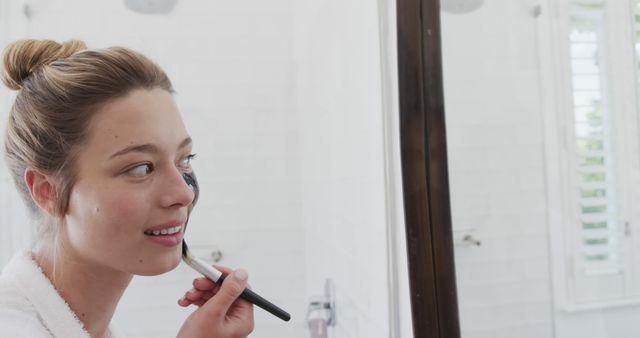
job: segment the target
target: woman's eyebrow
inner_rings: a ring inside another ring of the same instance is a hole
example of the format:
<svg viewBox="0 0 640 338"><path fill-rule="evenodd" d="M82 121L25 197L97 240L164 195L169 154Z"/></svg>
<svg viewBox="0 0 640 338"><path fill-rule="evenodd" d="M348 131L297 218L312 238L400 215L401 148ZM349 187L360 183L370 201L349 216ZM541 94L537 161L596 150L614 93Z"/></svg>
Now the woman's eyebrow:
<svg viewBox="0 0 640 338"><path fill-rule="evenodd" d="M144 144L140 145L133 145L125 148L111 155L110 158L111 159L115 157L123 155L132 152L154 153L155 153L159 152L158 147L152 144Z"/></svg>
<svg viewBox="0 0 640 338"><path fill-rule="evenodd" d="M119 156L132 152L137 152L150 153L154 154L159 152L159 148L153 144L142 144L140 145L132 145L121 150L111 155L109 159ZM193 143L191 137L186 137L180 144L177 149L181 149Z"/></svg>
<svg viewBox="0 0 640 338"><path fill-rule="evenodd" d="M182 141L178 147L178 149L184 148L192 143L192 141L191 137L187 137Z"/></svg>

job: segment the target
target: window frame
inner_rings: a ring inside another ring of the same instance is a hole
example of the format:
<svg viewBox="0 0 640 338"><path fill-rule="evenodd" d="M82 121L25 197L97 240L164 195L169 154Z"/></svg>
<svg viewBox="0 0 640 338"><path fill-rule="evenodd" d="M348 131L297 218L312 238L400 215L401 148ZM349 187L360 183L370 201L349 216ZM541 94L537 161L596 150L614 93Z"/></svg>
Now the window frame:
<svg viewBox="0 0 640 338"><path fill-rule="evenodd" d="M611 113L610 128L616 132L612 133L611 142L615 147L613 154L614 165L618 232L621 233L619 247L624 254L620 262L624 270L619 287L622 294L614 298L587 299L576 290L577 283L590 279L595 283L601 282L611 275L593 276L579 276L576 264L577 245L582 233L576 229L577 199L566 182L578 182L572 172L576 167L570 144L575 143L574 130L574 112L569 32L570 28L571 0L556 1L546 0L541 4L546 12L537 22L543 112L546 186L554 303L557 308L569 312L576 312L630 305L640 303L640 288L634 285L640 269L632 269L634 256L638 256L637 243L639 229L637 225L629 229L629 223L640 219L631 215L633 196L638 196L625 182L634 182L639 176L623 158L638 157L638 113L635 100L627 100L636 97L636 81L634 75L638 70L634 65L635 72L629 72L630 60L635 58L630 34L632 23L629 7L633 2L610 2L604 13L605 44L604 57L608 61L603 74L605 85L602 89L605 93ZM621 25L617 21L621 16L629 18L629 25Z"/></svg>

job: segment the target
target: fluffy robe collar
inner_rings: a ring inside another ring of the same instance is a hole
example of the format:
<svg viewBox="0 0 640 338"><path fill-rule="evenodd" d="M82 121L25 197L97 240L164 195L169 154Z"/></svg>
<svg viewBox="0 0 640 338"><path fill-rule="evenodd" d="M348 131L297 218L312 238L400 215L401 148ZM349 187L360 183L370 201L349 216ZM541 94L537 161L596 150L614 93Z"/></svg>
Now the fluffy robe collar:
<svg viewBox="0 0 640 338"><path fill-rule="evenodd" d="M51 332L54 337L67 337L90 338L89 334L84 328L82 323L64 300L59 294L41 269L33 259L31 252L26 251L22 253L15 255L12 259L5 267L2 272L3 278L10 278L15 286L29 301L34 307L47 329ZM113 338L124 337L111 323L107 337Z"/></svg>

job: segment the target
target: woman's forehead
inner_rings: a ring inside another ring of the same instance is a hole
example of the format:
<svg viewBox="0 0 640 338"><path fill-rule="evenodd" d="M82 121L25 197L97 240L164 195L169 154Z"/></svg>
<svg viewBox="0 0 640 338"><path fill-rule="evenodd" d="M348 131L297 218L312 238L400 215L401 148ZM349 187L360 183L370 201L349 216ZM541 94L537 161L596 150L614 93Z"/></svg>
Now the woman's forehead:
<svg viewBox="0 0 640 338"><path fill-rule="evenodd" d="M110 150L128 147L135 145L151 144L157 147L177 148L189 137L185 127L180 113L171 94L161 89L152 90L137 90L122 98L110 102L96 112L91 124L89 148L93 145L101 148Z"/></svg>

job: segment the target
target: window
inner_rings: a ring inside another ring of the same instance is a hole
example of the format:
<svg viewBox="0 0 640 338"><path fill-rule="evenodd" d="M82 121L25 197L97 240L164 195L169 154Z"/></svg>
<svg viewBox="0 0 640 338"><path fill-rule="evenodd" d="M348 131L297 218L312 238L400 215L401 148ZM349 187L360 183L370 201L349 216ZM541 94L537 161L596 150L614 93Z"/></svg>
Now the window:
<svg viewBox="0 0 640 338"><path fill-rule="evenodd" d="M639 81L634 70L640 63L640 54L633 55L634 46L640 53L640 40L637 36L640 29L639 0L563 0L555 2L558 15L553 37L555 41L553 70L556 81L557 117L551 125L547 123L546 128L558 129L559 161L548 158L548 166L557 166L560 179L550 180L558 183L559 187L547 187L560 195L560 216L550 223L552 235L562 239L555 242L553 264L558 265L554 270L555 285L564 310L577 310L640 302L640 250L636 249L640 243L639 213L634 205L640 191L638 107L636 100ZM621 13L629 19L626 23L619 20ZM629 10L630 5L637 9L634 17Z"/></svg>
<svg viewBox="0 0 640 338"><path fill-rule="evenodd" d="M576 188L573 195L577 202L577 235L576 273L587 275L616 274L621 273L619 240L617 237L614 160L610 123L611 117L611 110L607 100L606 63L603 4L585 8L577 4L571 12L570 21L570 56L573 99L575 172Z"/></svg>

